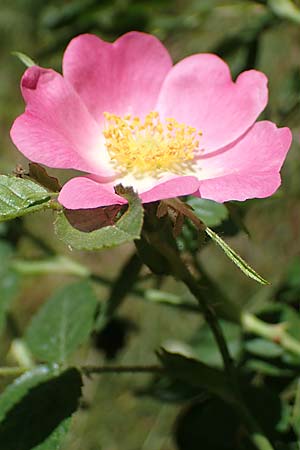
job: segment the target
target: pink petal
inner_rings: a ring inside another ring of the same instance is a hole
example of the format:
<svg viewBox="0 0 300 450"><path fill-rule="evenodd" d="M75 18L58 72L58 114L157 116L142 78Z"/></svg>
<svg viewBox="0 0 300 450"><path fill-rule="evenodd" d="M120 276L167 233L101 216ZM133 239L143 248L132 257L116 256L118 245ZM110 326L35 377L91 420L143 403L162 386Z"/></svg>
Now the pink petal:
<svg viewBox="0 0 300 450"><path fill-rule="evenodd" d="M62 205L68 209L81 209L96 208L102 206L106 206L118 204L125 204L126 200L115 194L114 189L112 184L108 184L99 183L89 178L83 177L76 177L67 182L63 187L59 195L58 200Z"/></svg>
<svg viewBox="0 0 300 450"><path fill-rule="evenodd" d="M140 194L143 203L146 203L164 199L187 195L192 193L199 189L199 182L197 178L193 176L184 176L178 177L177 177L156 185L151 189L147 191Z"/></svg>
<svg viewBox="0 0 300 450"><path fill-rule="evenodd" d="M63 63L63 72L65 77L73 86L85 103L97 122L103 121L103 111L121 115L128 113L141 116L153 110L163 81L172 65L171 59L167 51L157 38L148 34L136 32L131 32L122 36L113 44L105 42L93 35L81 35L72 40L65 52Z"/></svg>
<svg viewBox="0 0 300 450"><path fill-rule="evenodd" d="M69 180L63 187L58 198L59 202L68 209L80 209L95 208L104 206L127 203L124 199L114 193L113 183L101 183L93 179L85 177L79 177ZM199 187L199 181L194 177L178 177L156 185L151 189L139 195L143 203L146 203L159 200L194 193Z"/></svg>
<svg viewBox="0 0 300 450"><path fill-rule="evenodd" d="M243 72L233 83L228 65L215 55L209 54L198 54L187 58L175 65L166 78L161 91L156 109L165 117L174 117L180 122L193 126L204 133L200 140L200 146L207 152L215 150L232 142L240 136L251 126L267 104L268 93L267 88L267 79L263 73L253 70Z"/></svg>
<svg viewBox="0 0 300 450"><path fill-rule="evenodd" d="M22 93L26 103L26 111L14 121L11 131L11 138L20 151L30 160L44 164L50 167L63 168L72 168L104 175L108 175L105 165L104 151L101 152L101 141L102 137L101 128L96 123L72 87L64 80L62 76L54 71L35 66L26 70L21 82Z"/></svg>
<svg viewBox="0 0 300 450"><path fill-rule="evenodd" d="M255 124L241 139L220 151L203 158L199 160L200 171L198 172L199 178L203 178L200 184L200 193L201 197L221 202L232 200L238 200L242 201L251 198L260 198L267 197L273 194L280 185L281 181L279 172L281 168L292 141L292 136L291 131L287 128L277 128L275 124L267 121L262 121Z"/></svg>

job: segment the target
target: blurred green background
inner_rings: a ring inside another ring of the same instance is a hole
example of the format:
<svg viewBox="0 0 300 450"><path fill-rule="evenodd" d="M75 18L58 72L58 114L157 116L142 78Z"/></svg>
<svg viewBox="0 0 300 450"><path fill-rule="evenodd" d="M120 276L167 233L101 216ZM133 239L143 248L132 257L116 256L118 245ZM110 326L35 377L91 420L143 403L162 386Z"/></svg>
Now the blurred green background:
<svg viewBox="0 0 300 450"><path fill-rule="evenodd" d="M274 299L300 257L300 154L299 150L300 116L300 2L283 1L153 0L83 0L79 1L0 0L0 173L11 173L18 162L26 167L26 162L10 142L9 129L15 117L24 110L18 85L25 67L11 52L20 51L30 56L41 65L59 70L64 49L71 38L81 33L92 32L107 40L113 41L116 37L130 30L140 30L155 34L165 43L175 61L196 52L215 52L224 58L230 66L234 77L240 72L249 68L256 68L265 72L269 78L270 102L262 117L291 127L294 135L294 143L282 172L283 186L272 198L245 202L238 209L251 236L244 232L228 233L228 241L250 263L273 284L269 287L260 287L246 278L212 245L207 245L201 253L201 260L208 273L235 302L262 305ZM146 375L103 375L86 381L81 411L74 418L72 431L64 450L173 450L177 448L173 435L174 421L184 403L167 395L149 395ZM113 362L142 364L155 362L154 352L161 344L180 345L191 340L201 322L197 316L128 298L119 311L119 317L108 332L118 350ZM55 240L52 224L53 216L49 213L26 217L22 222L22 233L20 222L0 228L0 233L13 242L22 258L39 256L41 251L28 234L42 239L58 251L70 255L69 250ZM26 277L14 302L14 317L19 329L23 330L31 316L50 293L69 279L65 276L49 275L42 278ZM132 250L129 245L113 251L91 254L72 253L72 258L86 264L96 273L109 276L116 274ZM105 351L95 347L83 349L76 357L89 363L99 364L105 360ZM184 294L183 288L166 280L163 287ZM107 288L97 287L99 298L105 302ZM0 362L8 346L4 338L0 345ZM66 175L57 171L51 171L64 180Z"/></svg>

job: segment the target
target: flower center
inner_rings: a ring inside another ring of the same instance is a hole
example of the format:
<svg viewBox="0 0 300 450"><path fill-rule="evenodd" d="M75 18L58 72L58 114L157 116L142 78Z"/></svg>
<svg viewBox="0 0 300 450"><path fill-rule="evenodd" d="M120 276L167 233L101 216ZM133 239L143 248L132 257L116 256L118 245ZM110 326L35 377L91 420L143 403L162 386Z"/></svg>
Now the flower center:
<svg viewBox="0 0 300 450"><path fill-rule="evenodd" d="M174 118L169 118L162 122L157 112L150 112L142 122L138 117L128 115L122 117L105 112L106 126L104 133L106 140L106 146L113 164L118 172L133 172L136 177L143 177L146 173L156 177L167 171L183 174L188 170L192 169L192 162L195 157L195 153L199 148L199 136L203 135L194 128L178 122Z"/></svg>

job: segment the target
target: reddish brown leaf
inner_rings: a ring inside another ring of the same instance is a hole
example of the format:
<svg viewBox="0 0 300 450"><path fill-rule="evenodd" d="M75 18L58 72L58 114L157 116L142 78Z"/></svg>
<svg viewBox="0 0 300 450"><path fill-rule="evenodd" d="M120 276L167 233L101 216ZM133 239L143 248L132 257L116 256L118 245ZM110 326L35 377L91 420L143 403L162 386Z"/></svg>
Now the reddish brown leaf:
<svg viewBox="0 0 300 450"><path fill-rule="evenodd" d="M61 188L58 179L54 177L49 175L44 167L43 167L37 163L29 163L29 176L40 184L48 189L53 192L59 192Z"/></svg>
<svg viewBox="0 0 300 450"><path fill-rule="evenodd" d="M73 227L81 231L86 232L90 232L110 225L114 225L116 219L119 212L123 205L112 205L110 206L91 209L65 210L65 214L68 220Z"/></svg>

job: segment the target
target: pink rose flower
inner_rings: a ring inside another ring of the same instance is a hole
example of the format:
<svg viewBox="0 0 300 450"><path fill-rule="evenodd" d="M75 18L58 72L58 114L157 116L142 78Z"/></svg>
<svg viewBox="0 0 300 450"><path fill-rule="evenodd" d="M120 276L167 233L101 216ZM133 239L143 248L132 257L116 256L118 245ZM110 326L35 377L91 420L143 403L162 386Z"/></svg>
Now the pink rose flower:
<svg viewBox="0 0 300 450"><path fill-rule="evenodd" d="M72 40L66 49L63 60L63 76L53 70L34 66L26 70L21 82L22 93L26 104L26 111L16 119L11 130L12 140L21 152L31 160L53 168L76 169L88 174L73 178L64 185L59 196L59 202L69 209L92 208L122 203L126 201L114 192L114 186L120 183L134 188L145 203L162 199L191 194L220 202L270 196L280 185L280 170L291 143L291 131L287 128L277 128L274 123L267 121L255 122L268 100L267 77L255 69L244 72L233 82L227 65L218 56L211 54L197 54L186 58L174 66L166 49L154 36L137 32L129 32L112 44L105 42L93 35L81 35Z"/></svg>

